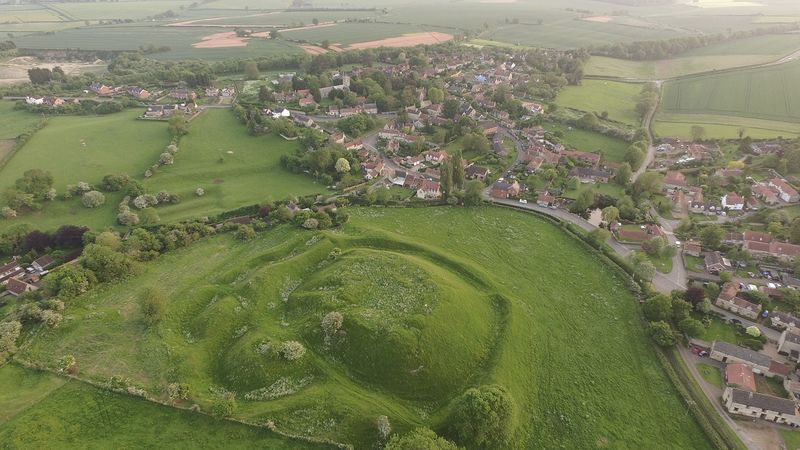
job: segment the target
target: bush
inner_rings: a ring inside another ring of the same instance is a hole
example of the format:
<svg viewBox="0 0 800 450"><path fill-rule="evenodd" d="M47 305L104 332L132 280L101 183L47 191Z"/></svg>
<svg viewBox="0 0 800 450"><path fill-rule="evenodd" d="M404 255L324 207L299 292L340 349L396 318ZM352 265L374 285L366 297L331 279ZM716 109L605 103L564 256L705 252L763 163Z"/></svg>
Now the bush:
<svg viewBox="0 0 800 450"><path fill-rule="evenodd" d="M389 436L392 430L390 422L387 416L382 415L377 417L376 421L376 425L378 433L378 436L381 441L385 441Z"/></svg>
<svg viewBox="0 0 800 450"><path fill-rule="evenodd" d="M147 287L143 292L140 302L140 308L145 322L148 327L156 324L162 319L167 301L166 296L158 289L154 287Z"/></svg>
<svg viewBox="0 0 800 450"><path fill-rule="evenodd" d="M2 209L0 209L0 215L2 215L4 219L9 219L17 217L17 212L16 210L6 206L7 207L2 207Z"/></svg>
<svg viewBox="0 0 800 450"><path fill-rule="evenodd" d="M196 196L201 197L205 194L204 188L198 187L195 192Z"/></svg>
<svg viewBox="0 0 800 450"><path fill-rule="evenodd" d="M344 316L340 313L335 311L331 311L324 316L322 320L321 325L322 329L326 336L326 337L330 337L336 334L341 328L343 324Z"/></svg>
<svg viewBox="0 0 800 450"><path fill-rule="evenodd" d="M62 315L54 311L48 310L43 310L41 316L41 321L49 327L51 328L55 328L59 325L63 318Z"/></svg>
<svg viewBox="0 0 800 450"><path fill-rule="evenodd" d="M299 359L303 357L306 351L305 347L300 343L296 341L287 341L283 343L279 352L282 357L289 361L294 361Z"/></svg>
<svg viewBox="0 0 800 450"><path fill-rule="evenodd" d="M221 418L229 417L233 415L237 407L234 394L230 392L226 392L226 393L220 396L213 404L211 412L214 417Z"/></svg>
<svg viewBox="0 0 800 450"><path fill-rule="evenodd" d="M313 218L308 218L302 223L302 227L309 230L316 229L319 227L319 222L317 219Z"/></svg>
<svg viewBox="0 0 800 450"><path fill-rule="evenodd" d="M255 231L252 226L246 225L239 225L234 235L235 239L243 241L248 241L253 239L256 235Z"/></svg>
<svg viewBox="0 0 800 450"><path fill-rule="evenodd" d="M95 208L100 206L105 203L105 196L101 192L97 191L90 191L83 194L82 198L82 202L85 207L90 208Z"/></svg>
<svg viewBox="0 0 800 450"><path fill-rule="evenodd" d="M120 225L129 226L133 226L139 224L139 216L133 212L127 206L120 209L120 213L117 216L117 220Z"/></svg>
<svg viewBox="0 0 800 450"><path fill-rule="evenodd" d="M457 450L458 448L455 444L437 435L429 429L425 428L418 428L402 436L395 435L390 439L384 450Z"/></svg>
<svg viewBox="0 0 800 450"><path fill-rule="evenodd" d="M165 152L160 155L158 163L161 165L172 165L174 162L174 158L172 154L168 152Z"/></svg>
<svg viewBox="0 0 800 450"><path fill-rule="evenodd" d="M111 192L117 192L122 190L129 183L130 179L129 175L121 174L116 175L114 174L110 174L103 177L101 184L101 188L106 191Z"/></svg>
<svg viewBox="0 0 800 450"><path fill-rule="evenodd" d="M4 362L17 351L16 342L20 334L22 327L21 323L17 321L6 322L0 323L0 362Z"/></svg>
<svg viewBox="0 0 800 450"><path fill-rule="evenodd" d="M480 447L506 447L510 441L513 428L514 404L512 397L505 388L499 385L485 385L478 388L470 388L460 397L456 401L450 417L450 423L457 441L465 445Z"/></svg>

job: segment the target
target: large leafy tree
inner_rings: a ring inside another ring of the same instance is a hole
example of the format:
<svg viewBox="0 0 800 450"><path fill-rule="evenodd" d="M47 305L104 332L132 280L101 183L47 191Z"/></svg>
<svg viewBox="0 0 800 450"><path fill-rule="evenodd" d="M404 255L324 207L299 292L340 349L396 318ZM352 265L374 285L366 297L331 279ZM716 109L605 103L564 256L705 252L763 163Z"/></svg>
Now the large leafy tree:
<svg viewBox="0 0 800 450"><path fill-rule="evenodd" d="M510 393L501 385L485 385L478 388L472 388L466 391L456 402L450 417L450 423L454 436L458 442L479 448L500 448L507 445L511 436L514 412L514 403Z"/></svg>

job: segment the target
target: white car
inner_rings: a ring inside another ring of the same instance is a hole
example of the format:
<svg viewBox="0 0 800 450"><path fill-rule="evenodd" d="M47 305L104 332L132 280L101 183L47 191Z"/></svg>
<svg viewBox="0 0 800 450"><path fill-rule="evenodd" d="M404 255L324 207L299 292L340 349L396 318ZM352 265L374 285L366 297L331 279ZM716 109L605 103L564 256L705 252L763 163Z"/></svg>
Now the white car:
<svg viewBox="0 0 800 450"><path fill-rule="evenodd" d="M527 199L521 199L520 198L519 203L523 204L527 204L528 203Z"/></svg>

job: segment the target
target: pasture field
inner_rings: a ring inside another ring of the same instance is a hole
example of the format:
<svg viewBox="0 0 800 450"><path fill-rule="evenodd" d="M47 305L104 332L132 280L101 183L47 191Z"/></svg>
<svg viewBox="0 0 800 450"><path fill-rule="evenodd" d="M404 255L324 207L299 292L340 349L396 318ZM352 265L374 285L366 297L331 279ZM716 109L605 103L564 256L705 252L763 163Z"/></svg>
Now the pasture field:
<svg viewBox="0 0 800 450"><path fill-rule="evenodd" d="M637 127L642 122L635 110L636 98L641 90L642 85L601 80L583 80L580 86L568 86L559 92L556 102L559 106L595 113L600 116L601 112L607 112L609 119Z"/></svg>
<svg viewBox="0 0 800 450"><path fill-rule="evenodd" d="M702 126L706 132L706 138L715 139L738 139L738 134L740 127L746 130L745 135L755 139L768 139L780 136L790 138L800 136L800 124L741 117L704 114L670 114L658 113L653 124L654 132L660 137L670 137L691 138L691 126L696 125Z"/></svg>
<svg viewBox="0 0 800 450"><path fill-rule="evenodd" d="M730 41L688 51L672 58L654 61L632 61L596 56L589 59L584 72L588 75L638 79L665 79L700 73L766 63L775 61L788 54L800 49L800 34L774 34Z"/></svg>
<svg viewBox="0 0 800 450"><path fill-rule="evenodd" d="M604 159L615 162L623 162L629 145L628 143L621 139L604 135L596 132L565 126L561 124L550 123L546 123L542 126L550 131L560 131L562 135L560 139L561 143L567 147L581 151L594 152L598 152L602 154Z"/></svg>
<svg viewBox="0 0 800 450"><path fill-rule="evenodd" d="M294 45L285 41L260 38L254 38L249 41L247 46L228 48L195 48L191 45L201 41L203 37L219 32L219 29L199 27L172 27L137 24L133 25L109 26L82 28L66 30L52 34L30 35L14 39L18 47L35 49L62 48L90 50L135 50L142 46L152 45L159 46L169 46L171 50L167 52L148 55L153 58L167 60L200 58L198 59L216 60L274 54L299 53L300 49Z"/></svg>
<svg viewBox="0 0 800 450"><path fill-rule="evenodd" d="M157 192L163 190L180 194L182 203L158 207L158 213L165 222L203 215L211 215L242 206L261 202L325 192L326 188L305 175L295 175L279 166L280 157L294 150L298 144L272 135L255 137L248 135L246 130L229 110L209 109L196 118L191 124L189 134L182 139L174 165L165 167L143 184L150 191ZM194 193L199 186L205 190L204 197L197 197Z"/></svg>
<svg viewBox="0 0 800 450"><path fill-rule="evenodd" d="M48 3L47 8L73 20L86 21L121 19L140 19L164 13L169 10L178 13L181 9L189 6L193 2L186 0L126 0L111 2L94 2L90 3L80 2Z"/></svg>
<svg viewBox="0 0 800 450"><path fill-rule="evenodd" d="M9 23L47 22L58 22L62 20L60 16L49 9L39 8L33 6L30 8L18 8L8 9L0 6L0 23L6 24Z"/></svg>
<svg viewBox="0 0 800 450"><path fill-rule="evenodd" d="M81 377L102 380L114 375L127 377L156 397L163 397L166 382L188 383L192 402L207 410L218 392L237 392L238 416L259 421L271 419L280 430L336 440L367 449L375 443L374 418L385 413L398 433L423 424L443 432L450 400L469 386L496 382L508 388L516 403L514 448L590 448L601 442L610 447L647 448L710 448L701 430L686 413L657 361L639 316L637 303L620 272L599 260L584 244L536 216L493 207L467 209L442 207L414 209L353 208L350 221L341 231L310 232L284 226L262 233L252 242L238 243L228 234L209 238L148 263L140 275L117 284L104 286L70 302L66 312L71 319L55 329L42 330L22 344L18 358L52 366L66 353L75 355ZM145 286L157 286L169 300L161 323L147 329L137 306ZM343 333L324 340L319 320L331 310L344 314ZM302 341L308 352L292 363L275 355L286 340Z"/></svg>
<svg viewBox="0 0 800 450"><path fill-rule="evenodd" d="M236 423L219 421L206 416L155 404L126 395L111 393L80 382L12 365L5 365L0 370L0 380L3 386L14 386L0 394L0 440L8 449L35 448L65 448L79 446L83 448L108 448L163 447L187 449L196 448L296 448L300 449L329 448L286 439L265 430Z"/></svg>
<svg viewBox="0 0 800 450"><path fill-rule="evenodd" d="M204 19L199 22L195 22L196 25L209 26L236 26L240 25L249 26L301 26L299 24L312 25L313 19L317 19L321 23L333 21L339 21L349 19L362 19L375 16L379 13L371 11L290 11L288 12L275 12L240 15L216 19Z"/></svg>
<svg viewBox="0 0 800 450"><path fill-rule="evenodd" d="M0 101L0 117L3 117L0 121L0 140L14 139L22 133L30 129L42 120L40 116L21 111L14 111L14 102L6 101Z"/></svg>

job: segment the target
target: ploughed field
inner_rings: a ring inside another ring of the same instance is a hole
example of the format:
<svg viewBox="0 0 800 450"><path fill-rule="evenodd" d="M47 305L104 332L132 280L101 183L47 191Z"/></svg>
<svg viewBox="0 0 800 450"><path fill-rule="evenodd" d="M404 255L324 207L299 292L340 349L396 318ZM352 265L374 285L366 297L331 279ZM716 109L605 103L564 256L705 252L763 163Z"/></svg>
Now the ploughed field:
<svg viewBox="0 0 800 450"><path fill-rule="evenodd" d="M191 397L178 405L196 404L207 412L219 397L234 392L238 406L234 416L259 423L273 422L277 430L370 448L376 443L375 418L385 414L399 434L423 424L447 436L447 419L452 400L473 385L498 384L507 388L516 405L513 416L514 448L708 448L705 436L684 409L655 357L625 277L560 228L533 215L492 207L467 209L440 207L414 209L352 208L350 222L341 230L319 232L281 226L262 233L253 241L241 244L228 235L209 238L151 261L137 277L97 289L68 303L63 324L54 329L25 330L17 358L54 368L65 355L74 355L79 377L102 381L118 376L164 400L168 383L187 384ZM147 326L138 306L151 287L169 300L160 323ZM24 412L0 427L0 435L16 439L33 427ZM65 403L65 395L89 406L95 403L87 393L64 391L64 386L42 401ZM332 312L341 313L344 322L333 332L323 332L322 319ZM300 358L289 360L282 349L291 340L301 343L306 351ZM54 423L68 419L55 408L36 412Z"/></svg>

